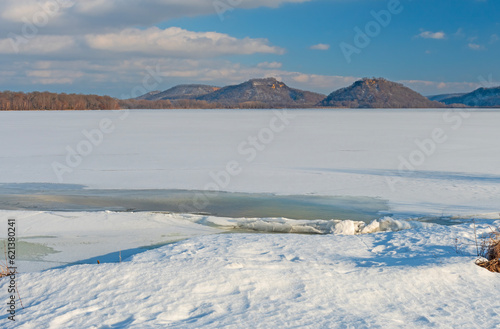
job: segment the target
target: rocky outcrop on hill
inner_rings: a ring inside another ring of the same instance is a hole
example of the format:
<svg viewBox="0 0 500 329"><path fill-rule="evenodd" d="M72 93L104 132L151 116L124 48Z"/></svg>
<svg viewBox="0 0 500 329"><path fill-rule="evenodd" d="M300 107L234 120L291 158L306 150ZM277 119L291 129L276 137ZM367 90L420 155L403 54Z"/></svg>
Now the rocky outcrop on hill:
<svg viewBox="0 0 500 329"><path fill-rule="evenodd" d="M268 78L264 79L253 79L238 85L229 86L225 87L206 95L198 97L195 99L226 105L244 104L253 103L272 106L295 107L300 107L313 106L323 99L325 95L307 91L291 88L274 78Z"/></svg>
<svg viewBox="0 0 500 329"><path fill-rule="evenodd" d="M420 94L401 84L389 81L383 78L373 79L366 78L355 82L352 86L335 91L325 99L319 103L320 106L346 108L441 108L447 106L442 103L430 100Z"/></svg>

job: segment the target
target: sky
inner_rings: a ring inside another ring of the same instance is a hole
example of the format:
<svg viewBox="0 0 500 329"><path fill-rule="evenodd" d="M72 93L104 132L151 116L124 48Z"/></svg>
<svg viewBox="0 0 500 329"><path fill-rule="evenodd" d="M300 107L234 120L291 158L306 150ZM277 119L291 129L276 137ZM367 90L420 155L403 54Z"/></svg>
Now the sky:
<svg viewBox="0 0 500 329"><path fill-rule="evenodd" d="M252 78L276 77L292 87L328 94L363 77L380 77L399 82L425 95L471 91L479 87L500 86L500 66L498 62L500 51L500 1L496 0L22 0L1 0L0 7L0 90L88 93L124 98L135 97L150 91L167 89L178 84L195 83L222 86L240 83Z"/></svg>

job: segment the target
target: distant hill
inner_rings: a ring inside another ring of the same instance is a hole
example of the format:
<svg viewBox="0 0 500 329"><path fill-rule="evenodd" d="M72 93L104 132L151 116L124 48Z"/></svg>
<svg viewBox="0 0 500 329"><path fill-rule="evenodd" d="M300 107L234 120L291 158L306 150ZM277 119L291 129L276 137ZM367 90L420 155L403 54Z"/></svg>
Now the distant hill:
<svg viewBox="0 0 500 329"><path fill-rule="evenodd" d="M443 94L428 96L427 97L429 100L434 101L442 102L447 99L454 97L459 97L464 95L467 93L454 93L450 94Z"/></svg>
<svg viewBox="0 0 500 329"><path fill-rule="evenodd" d="M268 78L264 79L253 79L238 85L228 86L208 94L195 98L212 103L218 103L224 105L245 105L254 104L258 107L260 105L264 107L269 106L297 107L304 106L313 106L323 99L325 95L307 91L291 88L274 78Z"/></svg>
<svg viewBox="0 0 500 329"><path fill-rule="evenodd" d="M148 92L148 93L141 96L135 98L135 99L140 100L152 100L154 97L156 95L162 92L158 90L156 91Z"/></svg>
<svg viewBox="0 0 500 329"><path fill-rule="evenodd" d="M443 103L448 104L463 104L467 106L474 107L500 107L500 87L495 87L493 88L480 88L470 93L454 97L450 97L442 100Z"/></svg>
<svg viewBox="0 0 500 329"><path fill-rule="evenodd" d="M191 84L179 85L164 91L153 91L134 99L118 99L106 96L44 93L36 92L28 93L4 91L0 93L0 110L92 110L117 109L255 109L332 107L339 108L432 108L455 107L500 107L500 87L492 88L480 88L468 94L448 94L425 97L401 84L389 81L382 78L365 78L356 82L350 86L336 91L327 96L317 93L292 88L274 78L253 79L246 82L221 88L213 86L197 84Z"/></svg>
<svg viewBox="0 0 500 329"><path fill-rule="evenodd" d="M320 106L354 108L441 108L447 106L442 103L430 100L420 94L401 84L389 81L383 78L373 79L366 78L355 82L352 86L335 91L325 99L319 103Z"/></svg>
<svg viewBox="0 0 500 329"><path fill-rule="evenodd" d="M156 91L148 93L135 99L142 100L148 100L152 101L161 100L193 99L213 92L220 89L219 87L197 84L188 84L184 85L179 85L169 89L162 92Z"/></svg>

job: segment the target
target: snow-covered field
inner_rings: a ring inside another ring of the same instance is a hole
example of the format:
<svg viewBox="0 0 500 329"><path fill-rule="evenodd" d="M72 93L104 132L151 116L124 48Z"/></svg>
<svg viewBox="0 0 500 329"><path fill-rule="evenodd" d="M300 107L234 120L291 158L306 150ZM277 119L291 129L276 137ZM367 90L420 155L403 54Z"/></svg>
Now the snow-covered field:
<svg viewBox="0 0 500 329"><path fill-rule="evenodd" d="M499 276L474 265L475 243L472 218L476 219L478 235L489 232L491 226L500 226L500 111L490 110L467 112L439 110L392 110L202 111L26 112L0 113L0 203L12 210L0 210L0 240L7 236L7 218L16 218L18 238L18 285L25 309L18 308L15 324L0 315L1 328L129 328L198 327L267 328L292 327L331 328L398 328L402 327L475 328L500 328ZM378 200L387 206L369 221L339 220L333 212L330 219L308 220L277 218L232 218L203 213L210 210L207 190L288 195L351 197L355 200ZM91 203L101 211L36 211L41 203L56 202L73 210L75 199L63 198L65 192L80 189L199 190L192 200L182 200L182 210L201 214L105 211L107 199L92 199ZM8 281L0 281L0 294L7 296Z"/></svg>
<svg viewBox="0 0 500 329"><path fill-rule="evenodd" d="M440 226L388 233L343 236L275 234L222 234L201 236L139 254L124 262L116 264L80 265L34 273L27 273L19 277L18 285L26 308L19 313L17 324L7 323L5 314L0 317L3 328L218 328L303 328L498 328L500 321L499 277L475 265L471 256L473 236L471 224L454 227ZM455 253L454 238L459 238L466 248L463 255ZM487 225L479 224L480 232L487 231ZM6 290L3 281L0 289Z"/></svg>

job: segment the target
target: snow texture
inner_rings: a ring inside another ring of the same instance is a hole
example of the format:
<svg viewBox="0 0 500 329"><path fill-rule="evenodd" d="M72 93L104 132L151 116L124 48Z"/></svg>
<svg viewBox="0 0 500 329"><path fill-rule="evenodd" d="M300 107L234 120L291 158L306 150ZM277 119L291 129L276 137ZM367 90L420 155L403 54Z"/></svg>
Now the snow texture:
<svg viewBox="0 0 500 329"><path fill-rule="evenodd" d="M18 281L25 309L20 311L16 325L5 322L6 314L0 317L4 328L263 328L495 328L500 324L499 276L474 265L472 256L473 225L463 224L455 227L439 226L388 233L346 236L275 234L220 234L197 237L142 253L118 264L80 265L20 275ZM460 238L466 248L458 255L453 248L454 238ZM478 224L479 232L487 232L487 224ZM1 281L0 290L6 290L6 282Z"/></svg>
<svg viewBox="0 0 500 329"><path fill-rule="evenodd" d="M184 111L48 112L0 113L0 198L6 196L10 187L20 199L33 186L63 190L69 186L83 185L90 189L168 189L205 190L209 187L231 192L366 197L387 200L389 209L371 222L329 219L313 220L278 218L230 218L214 215L150 212L79 211L69 212L0 210L0 219L16 218L21 270L16 280L25 309L18 308L15 324L8 320L6 311L0 317L1 328L414 328L500 328L500 277L474 264L476 249L474 231L480 237L500 225L499 111L431 110L396 110ZM9 282L4 278L0 282L1 297L7 292ZM0 236L6 237L6 225L0 225Z"/></svg>

